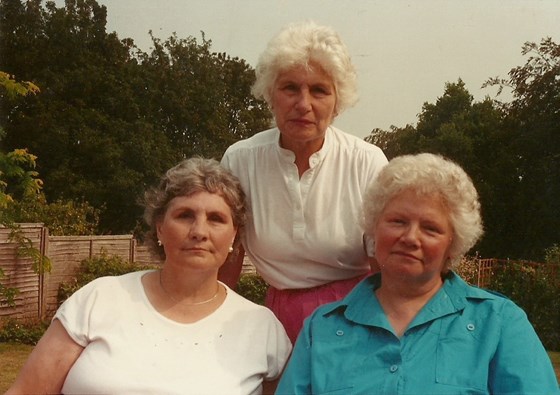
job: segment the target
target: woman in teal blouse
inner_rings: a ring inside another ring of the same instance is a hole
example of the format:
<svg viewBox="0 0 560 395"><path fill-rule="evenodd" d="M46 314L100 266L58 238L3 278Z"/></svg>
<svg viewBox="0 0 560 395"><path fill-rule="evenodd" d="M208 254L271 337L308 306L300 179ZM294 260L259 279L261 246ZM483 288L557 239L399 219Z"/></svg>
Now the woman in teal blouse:
<svg viewBox="0 0 560 395"><path fill-rule="evenodd" d="M307 319L277 390L278 394L560 394L557 380L549 358L525 313L508 298L468 285L452 270L483 233L478 195L468 175L455 163L431 153L396 157L381 172L370 188L364 206L365 230L374 242L374 249L380 272L365 279L343 300L320 307Z"/></svg>

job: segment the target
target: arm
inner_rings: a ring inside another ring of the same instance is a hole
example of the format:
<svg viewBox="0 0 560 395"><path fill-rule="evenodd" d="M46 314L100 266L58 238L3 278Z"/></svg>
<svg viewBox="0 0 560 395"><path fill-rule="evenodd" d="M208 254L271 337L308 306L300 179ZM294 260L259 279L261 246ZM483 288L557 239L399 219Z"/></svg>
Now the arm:
<svg viewBox="0 0 560 395"><path fill-rule="evenodd" d="M524 312L512 303L508 303L503 314L503 320L501 334L497 350L490 364L489 381L489 386L491 393L500 394L512 393L535 394L560 394L560 390L551 361L537 335Z"/></svg>
<svg viewBox="0 0 560 395"><path fill-rule="evenodd" d="M81 354L83 347L76 343L68 334L66 330L56 318L51 324L32 352L28 359L21 370L15 382L6 393L6 395L28 393L61 393L62 388L67 375L70 369Z"/></svg>
<svg viewBox="0 0 560 395"><path fill-rule="evenodd" d="M304 324L303 328L299 335L287 365L281 377L276 391L276 395L291 394L291 395L308 394L312 394L311 373L311 351L312 347L311 343L310 326L311 322L308 318Z"/></svg>
<svg viewBox="0 0 560 395"><path fill-rule="evenodd" d="M235 290L238 281L241 273L245 252L243 247L240 242L233 252L229 255L224 264L220 267L218 275L218 279L224 283L229 287L234 290Z"/></svg>

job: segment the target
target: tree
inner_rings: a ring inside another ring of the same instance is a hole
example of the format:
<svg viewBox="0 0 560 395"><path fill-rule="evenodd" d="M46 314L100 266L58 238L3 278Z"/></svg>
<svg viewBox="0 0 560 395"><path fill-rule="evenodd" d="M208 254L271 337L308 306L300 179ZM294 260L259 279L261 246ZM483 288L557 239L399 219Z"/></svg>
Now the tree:
<svg viewBox="0 0 560 395"><path fill-rule="evenodd" d="M485 84L498 86L501 90L505 88L512 89L513 101L501 104L506 113L504 125L508 133L507 145L512 164L508 170L515 178L507 197L510 202L509 216L513 222L504 237L513 256L528 259L542 260L547 248L560 242L560 146L560 45L545 37L539 44L528 42L523 45L522 54L528 57L525 64L511 69L507 79L491 78Z"/></svg>
<svg viewBox="0 0 560 395"><path fill-rule="evenodd" d="M5 106L8 116L1 119L6 134L5 143L7 147L25 146L40 158L36 166L45 181L44 193L49 201L64 200L86 201L101 211L99 232L124 233L136 229L141 218L141 209L138 203L145 189L156 182L162 173L182 158L195 155L219 158L227 146L268 126L270 119L264 103L252 98L249 91L255 73L244 61L211 51L211 42L203 37L201 44L194 38L179 39L175 35L163 42L153 38L154 49L148 54L139 50L130 39L119 40L116 34L106 32L107 9L93 0L67 0L64 8L57 8L53 2L30 1L24 4L16 0L0 0L0 47L4 55L0 60L0 68L33 81L44 88L42 95Z"/></svg>
<svg viewBox="0 0 560 395"><path fill-rule="evenodd" d="M467 90L463 81L459 79L456 83L446 83L443 95L437 99L435 103L424 103L416 127L408 125L404 128L393 127L390 132L374 130L367 140L374 142L382 141L387 147L382 146L390 158L399 155L426 152L436 153L447 157L460 164L471 177L481 197L486 233L480 244L476 248L482 256L494 256L496 239L501 234L503 227L503 215L502 200L499 194L499 186L503 179L502 166L495 165L502 156L499 153L501 145L497 143L504 137L501 125L503 114L488 97L480 102L474 102L472 95Z"/></svg>

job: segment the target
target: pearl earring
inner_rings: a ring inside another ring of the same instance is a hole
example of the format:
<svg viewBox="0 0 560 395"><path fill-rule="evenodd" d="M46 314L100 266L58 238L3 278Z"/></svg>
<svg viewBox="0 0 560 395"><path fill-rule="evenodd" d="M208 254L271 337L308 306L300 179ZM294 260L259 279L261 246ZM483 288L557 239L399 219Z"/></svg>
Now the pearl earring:
<svg viewBox="0 0 560 395"><path fill-rule="evenodd" d="M233 252L234 249L233 246L234 245L230 246L228 250L230 254L232 252Z"/></svg>
<svg viewBox="0 0 560 395"><path fill-rule="evenodd" d="M162 244L161 240L159 240L158 238L157 242L158 246L160 246L161 248Z"/></svg>

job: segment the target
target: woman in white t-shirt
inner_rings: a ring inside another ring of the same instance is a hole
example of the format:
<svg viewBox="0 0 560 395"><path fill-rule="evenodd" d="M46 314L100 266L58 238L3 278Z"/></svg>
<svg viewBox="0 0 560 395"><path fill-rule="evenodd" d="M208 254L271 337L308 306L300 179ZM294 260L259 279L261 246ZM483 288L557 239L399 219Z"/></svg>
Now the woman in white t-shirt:
<svg viewBox="0 0 560 395"><path fill-rule="evenodd" d="M218 270L232 250L235 238L245 224L245 197L236 178L221 167L217 161L193 157L172 168L163 176L159 185L146 194L145 219L152 230L147 233L153 249L165 259L161 269L130 273L122 276L98 278L77 291L58 310L49 328L34 350L7 394L32 393L85 393L92 394L123 393L148 394L261 394L265 383L273 383L279 376L291 350L290 342L282 326L269 309L246 300L217 280Z"/></svg>

